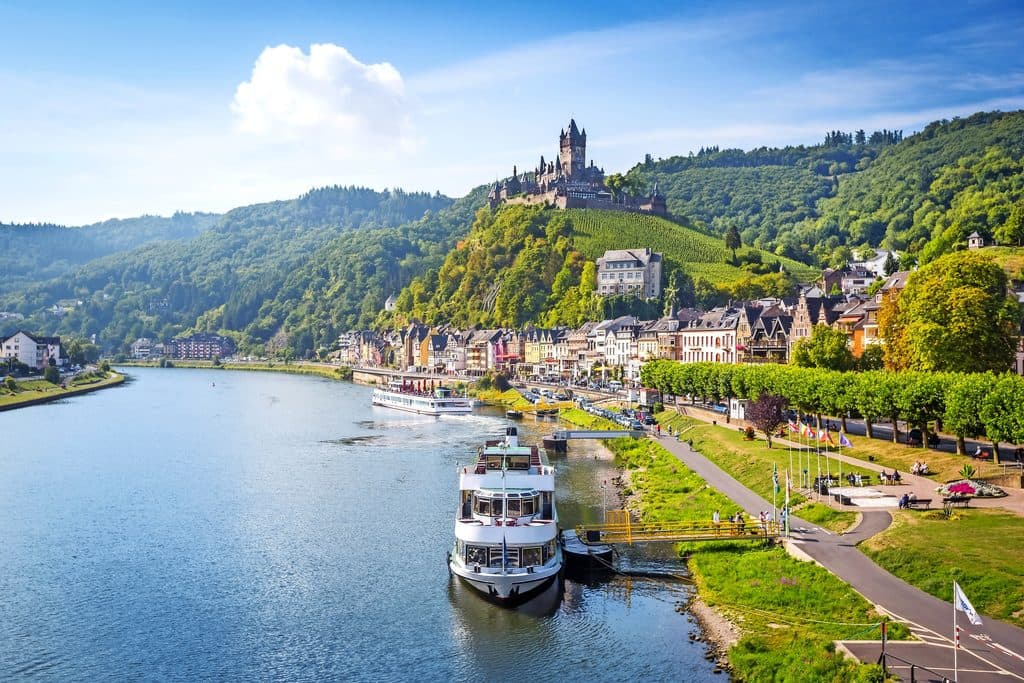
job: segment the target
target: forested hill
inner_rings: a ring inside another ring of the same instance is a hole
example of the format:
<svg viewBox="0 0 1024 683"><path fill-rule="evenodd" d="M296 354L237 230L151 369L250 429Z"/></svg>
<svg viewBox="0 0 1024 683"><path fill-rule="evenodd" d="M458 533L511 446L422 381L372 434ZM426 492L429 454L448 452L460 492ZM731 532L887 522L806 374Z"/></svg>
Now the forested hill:
<svg viewBox="0 0 1024 683"><path fill-rule="evenodd" d="M146 216L121 220L112 220L80 227L67 227L49 224L35 225L0 225L0 271L4 276L0 281L0 292L13 290L34 282L38 282L65 274L77 266L106 255L135 248L155 241L191 239L216 223L221 216L210 213L177 213L170 217Z"/></svg>
<svg viewBox="0 0 1024 683"><path fill-rule="evenodd" d="M672 213L688 216L722 235L731 225L739 228L744 243L819 265L842 265L859 246L885 247L910 253L907 265L920 255L926 260L952 249L975 229L987 238L1015 244L1013 208L1022 202L1022 154L1024 150L1024 111L983 113L930 124L921 132L904 138L901 131L828 132L822 145L745 151L707 148L692 156L644 161L627 174L635 187L648 187L657 180Z"/></svg>
<svg viewBox="0 0 1024 683"><path fill-rule="evenodd" d="M116 349L142 335L164 340L190 329L238 331L256 330L255 342L263 342L281 331L288 340L285 323L287 292L305 292L304 273L312 280L331 273L310 271L319 250L337 240L349 239L351 258L364 268L376 267L372 255L390 229L408 237L387 256L414 268L420 251L445 249L448 232L468 225L471 209L462 217L449 198L434 194L393 191L377 192L361 188L334 187L315 190L295 199L232 209L218 223L190 241L157 243L99 259L51 281L0 297L0 310L15 311L28 317L25 321L0 320L0 333L19 327L55 334L88 336L95 333L103 346ZM282 301L280 308L262 310L266 302ZM376 297L380 306L387 295L382 286ZM357 309L358 305L344 306L346 315ZM335 324L321 334L334 333Z"/></svg>
<svg viewBox="0 0 1024 683"><path fill-rule="evenodd" d="M399 296L395 314L380 320L394 325L415 318L431 323L518 327L524 324L577 326L586 321L631 313L648 319L660 316L668 306L714 305L729 299L744 299L766 295L788 295L795 280L813 279L817 271L796 262L742 248L735 259L722 240L657 216L594 210L556 210L537 206L507 205L494 212L479 210L471 232L448 256L441 267L415 279ZM645 302L631 297L602 297L595 294L595 260L608 249L646 248L663 253L667 295L660 301Z"/></svg>

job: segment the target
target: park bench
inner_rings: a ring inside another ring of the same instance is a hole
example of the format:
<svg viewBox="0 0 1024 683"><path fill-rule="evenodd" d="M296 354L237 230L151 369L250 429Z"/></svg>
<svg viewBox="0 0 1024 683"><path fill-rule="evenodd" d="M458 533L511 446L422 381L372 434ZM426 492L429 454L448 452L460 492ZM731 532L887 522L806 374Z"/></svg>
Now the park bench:
<svg viewBox="0 0 1024 683"><path fill-rule="evenodd" d="M950 496L943 498L943 502L944 506L952 507L953 506L958 506L966 508L969 507L970 496Z"/></svg>
<svg viewBox="0 0 1024 683"><path fill-rule="evenodd" d="M932 499L928 498L920 498L918 499L912 499L907 502L907 507L917 509L929 509Z"/></svg>

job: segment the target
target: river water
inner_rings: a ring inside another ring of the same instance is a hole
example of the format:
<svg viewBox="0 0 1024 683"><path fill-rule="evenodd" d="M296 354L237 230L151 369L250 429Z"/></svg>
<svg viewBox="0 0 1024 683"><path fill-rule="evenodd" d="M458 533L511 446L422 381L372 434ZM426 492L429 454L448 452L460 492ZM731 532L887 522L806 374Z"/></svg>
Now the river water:
<svg viewBox="0 0 1024 683"><path fill-rule="evenodd" d="M722 680L688 637L695 625L674 610L687 590L677 583L638 578L584 584L569 580L514 612L490 605L449 576L444 558L452 542L458 467L471 463L476 446L501 434L506 421L496 410L462 417L426 418L369 406L370 388L304 376L197 370L131 369L128 385L65 401L0 414L0 679L87 680L532 680ZM573 443L568 456L557 456L558 506L563 526L600 519L604 505L614 506L607 482L614 470L599 446ZM626 562L663 567L672 557L633 552ZM522 428L528 443L553 426L525 421Z"/></svg>

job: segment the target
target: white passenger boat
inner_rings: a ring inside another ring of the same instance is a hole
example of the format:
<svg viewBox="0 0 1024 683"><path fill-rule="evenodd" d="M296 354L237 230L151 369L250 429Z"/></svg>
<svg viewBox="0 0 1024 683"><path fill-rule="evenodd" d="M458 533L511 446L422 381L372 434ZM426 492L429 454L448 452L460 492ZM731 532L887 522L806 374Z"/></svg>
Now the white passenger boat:
<svg viewBox="0 0 1024 683"><path fill-rule="evenodd" d="M562 556L554 497L554 468L544 463L538 446L523 446L518 443L517 427L509 426L504 440L488 441L480 451L476 465L462 468L459 473L459 503L455 523L455 545L449 556L449 570L490 600L505 606L520 604L540 592L558 576L562 568Z"/></svg>
<svg viewBox="0 0 1024 683"><path fill-rule="evenodd" d="M441 386L431 389L425 388L425 383L400 380L392 380L387 387L376 387L372 394L372 404L427 415L466 414L472 412L471 398L457 396L451 388Z"/></svg>

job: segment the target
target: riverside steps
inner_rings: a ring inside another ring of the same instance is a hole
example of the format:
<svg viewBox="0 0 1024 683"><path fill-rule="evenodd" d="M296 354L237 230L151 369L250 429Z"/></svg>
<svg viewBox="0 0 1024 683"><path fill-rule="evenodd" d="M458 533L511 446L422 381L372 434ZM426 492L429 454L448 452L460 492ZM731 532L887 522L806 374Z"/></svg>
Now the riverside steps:
<svg viewBox="0 0 1024 683"><path fill-rule="evenodd" d="M720 541L731 542L744 540L768 542L780 537L780 525L775 521L723 522L688 521L645 523L632 520L627 510L614 510L607 513L606 522L601 524L583 524L576 527L577 536L584 544L601 544L655 542Z"/></svg>

